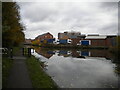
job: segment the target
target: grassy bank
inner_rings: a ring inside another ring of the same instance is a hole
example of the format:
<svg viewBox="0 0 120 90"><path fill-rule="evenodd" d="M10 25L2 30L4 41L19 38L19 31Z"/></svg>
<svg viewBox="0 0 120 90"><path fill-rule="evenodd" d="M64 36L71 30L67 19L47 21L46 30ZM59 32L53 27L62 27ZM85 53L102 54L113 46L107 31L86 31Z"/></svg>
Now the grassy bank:
<svg viewBox="0 0 120 90"><path fill-rule="evenodd" d="M30 77L32 82L33 88L53 88L57 89L57 86L53 81L50 76L49 76L45 73L41 67L43 64L42 62L41 62L33 56L29 57L31 58L27 58L26 62L28 69Z"/></svg>
<svg viewBox="0 0 120 90"><path fill-rule="evenodd" d="M2 60L2 87L5 88L6 87L9 74L11 68L13 63L13 60L10 59L6 57L3 57Z"/></svg>

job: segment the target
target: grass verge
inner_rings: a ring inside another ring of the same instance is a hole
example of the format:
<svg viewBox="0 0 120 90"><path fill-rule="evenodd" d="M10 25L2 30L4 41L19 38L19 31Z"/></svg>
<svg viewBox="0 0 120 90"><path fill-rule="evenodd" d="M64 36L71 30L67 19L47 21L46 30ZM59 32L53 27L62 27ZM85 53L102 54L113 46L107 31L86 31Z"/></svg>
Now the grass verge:
<svg viewBox="0 0 120 90"><path fill-rule="evenodd" d="M44 63L41 62L33 56L29 57L31 58L27 58L26 62L28 69L29 74L32 82L33 88L52 88L57 89L57 86L51 78L51 77L46 74L41 67L41 65Z"/></svg>
<svg viewBox="0 0 120 90"><path fill-rule="evenodd" d="M2 87L5 88L6 87L9 74L11 68L13 63L13 60L10 59L6 57L3 57L2 60Z"/></svg>

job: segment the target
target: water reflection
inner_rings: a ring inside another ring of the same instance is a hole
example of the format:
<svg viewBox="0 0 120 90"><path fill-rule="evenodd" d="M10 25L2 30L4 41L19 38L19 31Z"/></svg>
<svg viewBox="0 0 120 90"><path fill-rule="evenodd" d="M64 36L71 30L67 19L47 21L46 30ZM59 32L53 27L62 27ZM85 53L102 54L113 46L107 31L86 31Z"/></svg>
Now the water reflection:
<svg viewBox="0 0 120 90"><path fill-rule="evenodd" d="M113 60L114 58L114 56L107 50L74 50L76 49L72 50L62 50L64 49L58 50L53 50L47 49L43 48L45 49L41 48L35 48L35 52L49 59L50 58L56 53L58 53L58 56L70 57L74 57L79 58L83 56L84 58L84 56L87 57L85 56L89 57L87 56L92 57L98 57L105 58L109 60Z"/></svg>
<svg viewBox="0 0 120 90"><path fill-rule="evenodd" d="M73 49L69 50L65 49L53 50L42 48L35 48L35 52L37 52L32 54L41 59L39 60L42 60L46 62L46 71L61 88L113 88L118 87L118 76L119 71L117 67L118 64L113 63L112 61L114 58L114 56L106 50L77 50Z"/></svg>
<svg viewBox="0 0 120 90"><path fill-rule="evenodd" d="M35 52L49 59L49 58L53 56L53 54L56 54L54 53L56 52L45 49L39 48L35 48Z"/></svg>

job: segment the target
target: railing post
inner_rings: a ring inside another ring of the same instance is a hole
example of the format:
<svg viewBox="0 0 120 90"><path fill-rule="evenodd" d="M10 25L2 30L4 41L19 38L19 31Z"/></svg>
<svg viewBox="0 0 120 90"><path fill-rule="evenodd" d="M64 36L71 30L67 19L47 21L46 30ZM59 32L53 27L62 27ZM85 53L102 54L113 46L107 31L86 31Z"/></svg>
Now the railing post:
<svg viewBox="0 0 120 90"><path fill-rule="evenodd" d="M28 48L28 57L32 56L31 55L31 48Z"/></svg>
<svg viewBox="0 0 120 90"><path fill-rule="evenodd" d="M24 57L24 48L22 48L22 53Z"/></svg>
<svg viewBox="0 0 120 90"><path fill-rule="evenodd" d="M10 58L13 58L13 50L14 49L10 48Z"/></svg>

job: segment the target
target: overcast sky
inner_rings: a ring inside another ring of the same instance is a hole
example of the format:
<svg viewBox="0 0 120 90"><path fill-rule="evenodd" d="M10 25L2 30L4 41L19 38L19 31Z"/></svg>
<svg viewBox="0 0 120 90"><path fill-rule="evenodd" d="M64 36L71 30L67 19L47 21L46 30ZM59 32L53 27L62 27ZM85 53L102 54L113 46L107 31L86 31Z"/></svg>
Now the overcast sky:
<svg viewBox="0 0 120 90"><path fill-rule="evenodd" d="M52 34L57 38L57 36L59 32L70 31L78 31L82 33L83 34L91 34L95 33L102 34L117 34L118 32L118 3L116 2L19 2L21 18L22 24L23 22L27 30L24 30L25 36L27 38L31 38L33 39L39 35L44 33L49 32Z"/></svg>

